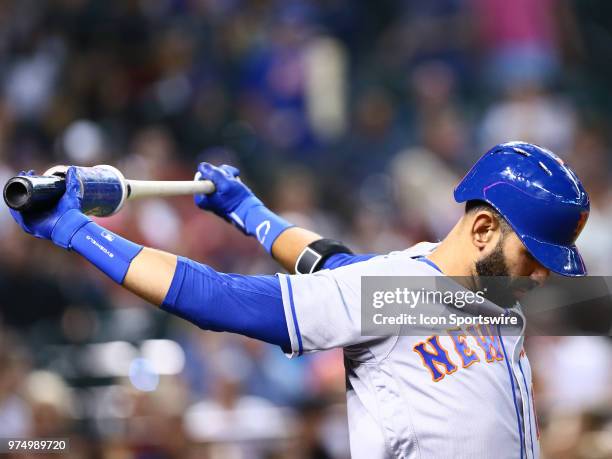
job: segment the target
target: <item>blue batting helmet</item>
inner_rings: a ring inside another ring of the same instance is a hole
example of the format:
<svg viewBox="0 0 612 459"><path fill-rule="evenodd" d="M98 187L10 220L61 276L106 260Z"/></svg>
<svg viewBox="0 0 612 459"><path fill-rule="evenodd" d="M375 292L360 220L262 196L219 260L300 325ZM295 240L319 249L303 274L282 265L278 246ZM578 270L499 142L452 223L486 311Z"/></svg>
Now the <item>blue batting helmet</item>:
<svg viewBox="0 0 612 459"><path fill-rule="evenodd" d="M495 146L482 156L456 187L454 197L457 202L476 200L485 201L496 209L506 220L532 255L544 266L552 271L565 276L586 276L586 267L575 245L575 241L585 224L589 214L590 205L588 195L577 176L560 158L550 151L535 145L523 142L510 142Z"/></svg>

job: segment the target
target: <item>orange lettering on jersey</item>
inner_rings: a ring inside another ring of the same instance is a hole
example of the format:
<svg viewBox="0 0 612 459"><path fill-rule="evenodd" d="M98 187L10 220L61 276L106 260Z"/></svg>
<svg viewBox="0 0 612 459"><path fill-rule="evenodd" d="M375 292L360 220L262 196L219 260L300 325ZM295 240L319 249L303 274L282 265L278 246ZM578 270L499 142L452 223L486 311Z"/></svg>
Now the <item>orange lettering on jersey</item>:
<svg viewBox="0 0 612 459"><path fill-rule="evenodd" d="M495 360L499 361L503 360L503 354L498 336L491 333L490 327L487 325L479 325L475 326L469 326L467 329L469 333L473 336L477 343L485 353L486 362L492 362ZM485 332L483 334L483 327L485 328Z"/></svg>
<svg viewBox="0 0 612 459"><path fill-rule="evenodd" d="M470 366L475 363L480 362L480 359L473 349L470 348L466 341L467 337L465 333L460 327L452 329L447 330L447 331L453 342L455 349L457 353L460 357L462 361L462 367L466 368Z"/></svg>
<svg viewBox="0 0 612 459"><path fill-rule="evenodd" d="M428 369L434 382L437 382L444 378L445 375L454 373L457 369L457 367L450 359L447 351L439 342L439 336L433 335L426 340L427 342L420 342L414 345L413 350L420 356L424 366ZM432 350L425 349L429 346ZM443 367L441 372L439 366Z"/></svg>

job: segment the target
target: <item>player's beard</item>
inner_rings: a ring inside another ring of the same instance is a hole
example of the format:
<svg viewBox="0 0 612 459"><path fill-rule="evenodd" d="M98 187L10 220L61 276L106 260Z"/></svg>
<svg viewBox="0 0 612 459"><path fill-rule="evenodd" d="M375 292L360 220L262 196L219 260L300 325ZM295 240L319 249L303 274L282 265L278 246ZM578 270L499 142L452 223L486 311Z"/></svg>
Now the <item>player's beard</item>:
<svg viewBox="0 0 612 459"><path fill-rule="evenodd" d="M484 291L484 296L491 301L496 304L503 307L511 307L517 300L513 292L523 282L522 279L512 279L506 258L503 252L503 237L491 253L482 259L477 261L475 265L476 272L479 277L478 282L479 288Z"/></svg>
<svg viewBox="0 0 612 459"><path fill-rule="evenodd" d="M491 254L477 261L475 266L478 276L496 277L501 276L509 277L509 270L505 255L504 255L502 246L503 238L501 238Z"/></svg>

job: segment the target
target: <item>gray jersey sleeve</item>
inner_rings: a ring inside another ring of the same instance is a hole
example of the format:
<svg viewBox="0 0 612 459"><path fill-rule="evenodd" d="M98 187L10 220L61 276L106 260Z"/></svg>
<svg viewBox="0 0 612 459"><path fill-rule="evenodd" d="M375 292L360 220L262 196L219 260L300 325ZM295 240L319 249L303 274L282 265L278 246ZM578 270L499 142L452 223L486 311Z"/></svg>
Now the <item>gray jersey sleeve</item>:
<svg viewBox="0 0 612 459"><path fill-rule="evenodd" d="M291 357L307 352L359 345L372 341L374 337L361 335L361 277L366 276L381 276L402 273L409 275L419 274L409 268L410 256L426 251L420 246L415 246L414 250L403 251L374 257L366 261L356 263L331 270L323 270L313 274L303 275L279 275L285 312L292 348ZM423 266L429 270L424 263L412 262L420 270Z"/></svg>
<svg viewBox="0 0 612 459"><path fill-rule="evenodd" d="M363 342L368 339L361 336L360 279L363 270L360 266L369 262L363 262L331 270L325 270L306 275L279 275L287 324L292 347L292 356L301 355L302 353L347 346Z"/></svg>

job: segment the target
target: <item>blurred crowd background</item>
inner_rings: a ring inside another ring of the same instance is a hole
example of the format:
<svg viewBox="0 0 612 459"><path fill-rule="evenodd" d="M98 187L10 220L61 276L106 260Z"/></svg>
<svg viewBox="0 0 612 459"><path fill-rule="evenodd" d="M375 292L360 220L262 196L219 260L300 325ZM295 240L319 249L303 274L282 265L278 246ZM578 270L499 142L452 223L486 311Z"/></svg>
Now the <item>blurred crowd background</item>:
<svg viewBox="0 0 612 459"><path fill-rule="evenodd" d="M43 171L54 164L113 164L134 179L191 179L200 160L239 166L243 179L269 206L297 224L344 241L356 252L384 252L443 237L463 211L452 199L453 187L475 159L495 143L518 138L551 148L574 167L592 197L591 217L578 243L592 275L609 275L612 256L611 223L612 3L605 0L362 0L5 0L0 3L0 177L3 181L20 170ZM0 437L70 437L73 458L344 458L348 456L342 352L330 352L289 360L276 348L228 334L207 333L160 312L113 284L76 256L20 233L3 204L0 214ZM535 372L535 391L545 458L612 458L612 348L608 337L531 337L526 344ZM221 220L198 210L189 197L133 202L102 224L133 240L190 257L225 272L274 273L279 269L258 245Z"/></svg>

